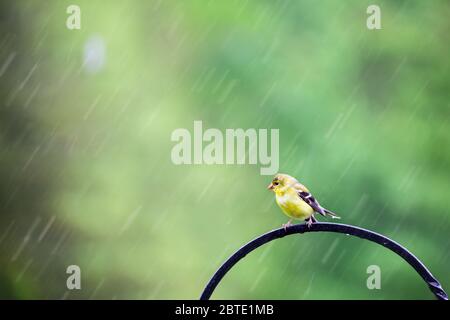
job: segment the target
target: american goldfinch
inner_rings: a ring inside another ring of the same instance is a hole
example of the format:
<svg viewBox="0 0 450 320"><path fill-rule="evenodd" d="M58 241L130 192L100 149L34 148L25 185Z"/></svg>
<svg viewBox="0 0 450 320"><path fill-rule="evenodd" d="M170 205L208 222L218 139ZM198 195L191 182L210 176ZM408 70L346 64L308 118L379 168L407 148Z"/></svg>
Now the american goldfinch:
<svg viewBox="0 0 450 320"><path fill-rule="evenodd" d="M275 193L275 198L278 205L282 210L290 219L287 223L282 225L285 229L291 225L292 219L298 219L307 221L307 226L310 227L312 223L317 221L314 217L314 213L318 213L324 216L330 216L339 219L339 217L334 213L322 207L305 186L300 183L294 178L286 174L277 174L267 188Z"/></svg>

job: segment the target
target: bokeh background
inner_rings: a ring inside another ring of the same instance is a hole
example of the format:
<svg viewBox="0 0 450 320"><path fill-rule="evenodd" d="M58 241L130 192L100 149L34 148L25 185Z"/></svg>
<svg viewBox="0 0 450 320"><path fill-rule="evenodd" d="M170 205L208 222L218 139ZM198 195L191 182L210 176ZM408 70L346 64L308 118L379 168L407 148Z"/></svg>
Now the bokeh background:
<svg viewBox="0 0 450 320"><path fill-rule="evenodd" d="M247 241L286 222L266 188L272 177L259 175L259 165L175 165L170 161L171 133L176 128L192 129L194 120L202 120L205 128L280 128L280 171L293 175L309 187L322 204L342 216L342 222L368 228L399 241L422 260L446 289L450 289L449 186L450 145L449 1L420 1L284 1L55 1L0 1L0 297L11 299L197 299L208 279L226 258ZM225 299L433 299L426 286L409 265L390 251L368 242L338 234L308 234L283 238L249 255L227 275L212 297ZM371 3L381 6L382 30L367 30L366 9ZM66 290L66 267L73 264L81 266L81 290ZM81 30L66 29L67 7L73 3L81 7ZM381 266L381 290L367 290L367 266Z"/></svg>

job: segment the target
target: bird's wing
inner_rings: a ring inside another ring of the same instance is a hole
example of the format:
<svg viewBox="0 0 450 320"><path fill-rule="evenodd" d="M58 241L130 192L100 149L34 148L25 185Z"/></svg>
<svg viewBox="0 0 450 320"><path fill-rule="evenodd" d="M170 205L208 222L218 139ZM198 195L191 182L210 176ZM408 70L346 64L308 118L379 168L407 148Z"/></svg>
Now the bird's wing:
<svg viewBox="0 0 450 320"><path fill-rule="evenodd" d="M340 217L338 216L333 212L327 209L322 207L317 200L313 197L311 193L305 191L301 191L297 193L303 201L304 201L312 207L314 211L315 211L324 216L328 215L332 217L333 218L340 219Z"/></svg>
<svg viewBox="0 0 450 320"><path fill-rule="evenodd" d="M314 211L315 211L324 216L326 216L326 212L325 210L312 195L311 193L305 191L301 191L297 193L303 201L304 201L314 209Z"/></svg>

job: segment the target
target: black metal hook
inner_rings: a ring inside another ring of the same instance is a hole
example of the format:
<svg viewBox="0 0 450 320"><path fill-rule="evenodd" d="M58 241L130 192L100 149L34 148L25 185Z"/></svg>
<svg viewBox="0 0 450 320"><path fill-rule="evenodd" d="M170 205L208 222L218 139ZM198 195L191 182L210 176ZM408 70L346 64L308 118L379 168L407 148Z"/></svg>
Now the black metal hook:
<svg viewBox="0 0 450 320"><path fill-rule="evenodd" d="M265 244L276 239L290 235L299 233L314 232L330 232L341 233L354 236L374 242L387 248L396 253L412 266L427 284L434 295L440 300L448 300L448 297L438 281L430 272L423 263L404 247L392 240L380 234L361 228L344 224L316 222L312 224L310 228L303 224L292 225L286 229L282 228L276 229L262 235L246 244L233 254L215 273L206 286L199 300L208 300L219 283L228 271L239 261L252 251Z"/></svg>

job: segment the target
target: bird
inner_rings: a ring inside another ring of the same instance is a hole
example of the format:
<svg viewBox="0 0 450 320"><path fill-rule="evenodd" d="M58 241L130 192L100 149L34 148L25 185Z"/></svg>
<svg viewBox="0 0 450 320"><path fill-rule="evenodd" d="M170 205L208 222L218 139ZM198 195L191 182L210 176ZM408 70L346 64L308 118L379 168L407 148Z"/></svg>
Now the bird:
<svg viewBox="0 0 450 320"><path fill-rule="evenodd" d="M302 220L304 219L309 229L313 223L318 221L314 217L315 212L325 216L329 216L335 219L341 219L335 213L327 209L323 208L306 187L293 177L287 174L277 173L267 188L275 193L276 202L282 210L290 219L287 223L282 225L285 229L291 225L293 219Z"/></svg>

